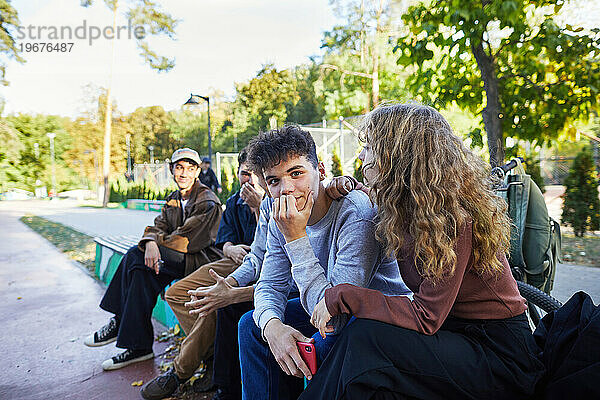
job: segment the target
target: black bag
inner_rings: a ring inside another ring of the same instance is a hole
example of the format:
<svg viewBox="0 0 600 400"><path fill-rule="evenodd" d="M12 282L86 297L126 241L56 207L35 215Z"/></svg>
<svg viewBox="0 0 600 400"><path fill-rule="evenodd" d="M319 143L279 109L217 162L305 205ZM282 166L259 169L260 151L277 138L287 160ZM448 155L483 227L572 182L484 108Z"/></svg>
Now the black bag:
<svg viewBox="0 0 600 400"><path fill-rule="evenodd" d="M600 306L595 306L589 296L585 293L580 291L572 296L561 308L544 316L534 333L534 337L541 351L540 358L546 369L544 377L537 386L536 399L552 400L565 399L600 399Z"/></svg>

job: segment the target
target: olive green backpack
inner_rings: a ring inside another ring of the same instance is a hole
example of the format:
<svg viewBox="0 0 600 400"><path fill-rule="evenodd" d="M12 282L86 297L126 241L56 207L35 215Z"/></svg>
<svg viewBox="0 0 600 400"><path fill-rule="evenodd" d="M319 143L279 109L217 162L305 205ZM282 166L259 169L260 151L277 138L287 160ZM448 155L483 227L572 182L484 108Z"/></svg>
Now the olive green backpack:
<svg viewBox="0 0 600 400"><path fill-rule="evenodd" d="M520 160L517 159L517 165L506 178L507 191L503 192L509 207L509 214L514 225L511 234L511 247L509 257L509 262L515 276L549 294L552 289L557 265L560 261L561 236L560 225L548 215L548 211L541 190L525 172Z"/></svg>

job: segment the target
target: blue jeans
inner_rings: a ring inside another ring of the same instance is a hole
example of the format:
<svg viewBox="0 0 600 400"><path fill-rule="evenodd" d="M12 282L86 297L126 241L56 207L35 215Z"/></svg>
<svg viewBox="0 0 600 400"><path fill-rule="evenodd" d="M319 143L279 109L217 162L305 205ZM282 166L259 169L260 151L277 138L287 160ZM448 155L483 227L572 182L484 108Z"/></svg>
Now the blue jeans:
<svg viewBox="0 0 600 400"><path fill-rule="evenodd" d="M253 311L249 311L241 317L238 329L242 383L242 400L264 400L268 399L275 400L287 397L288 393L281 391L280 382L285 376L272 354L268 345L262 338L260 330L256 325L252 317ZM310 317L303 308L299 298L288 300L283 322L301 332L306 337L313 337L315 341L315 348L317 355L317 365L320 365L337 339L338 335L327 335L326 339L322 338L316 328L310 324ZM301 380L297 379L301 386Z"/></svg>

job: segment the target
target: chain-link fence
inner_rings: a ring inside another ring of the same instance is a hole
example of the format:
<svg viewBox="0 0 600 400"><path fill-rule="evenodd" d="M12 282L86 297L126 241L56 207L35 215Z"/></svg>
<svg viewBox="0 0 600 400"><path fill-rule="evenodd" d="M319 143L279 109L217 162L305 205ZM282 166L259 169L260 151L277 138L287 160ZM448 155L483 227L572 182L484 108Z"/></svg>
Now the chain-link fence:
<svg viewBox="0 0 600 400"><path fill-rule="evenodd" d="M138 164L134 164L133 173L134 182L138 182L147 181L159 188L164 188L168 186L173 182L171 173L169 169L169 164L166 162L157 162L153 164L148 163Z"/></svg>
<svg viewBox="0 0 600 400"><path fill-rule="evenodd" d="M324 163L327 175L332 177L332 157L335 151L339 156L343 174L352 176L354 168L354 163L361 149L361 145L358 136L358 132L355 126L358 122L361 116L357 116L346 119L342 118L328 121L324 120L320 123L316 123L304 125L301 127L310 132L316 145L319 159Z"/></svg>
<svg viewBox="0 0 600 400"><path fill-rule="evenodd" d="M567 176L575 158L575 157L554 156L540 160L540 164L541 174L545 185L563 185L564 181ZM600 175L600 157L594 157L594 162L596 166L596 169Z"/></svg>

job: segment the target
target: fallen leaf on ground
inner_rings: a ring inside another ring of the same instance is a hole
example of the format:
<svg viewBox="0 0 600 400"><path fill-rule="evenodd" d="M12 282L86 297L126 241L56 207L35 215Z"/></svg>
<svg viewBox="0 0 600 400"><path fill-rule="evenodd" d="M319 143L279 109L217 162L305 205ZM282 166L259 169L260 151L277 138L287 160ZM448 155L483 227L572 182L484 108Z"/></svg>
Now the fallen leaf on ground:
<svg viewBox="0 0 600 400"><path fill-rule="evenodd" d="M162 362L159 367L159 369L163 372L165 372L170 369L173 364L173 362Z"/></svg>
<svg viewBox="0 0 600 400"><path fill-rule="evenodd" d="M131 383L131 386L141 386L143 384L143 380L138 380L140 381L135 381Z"/></svg>

